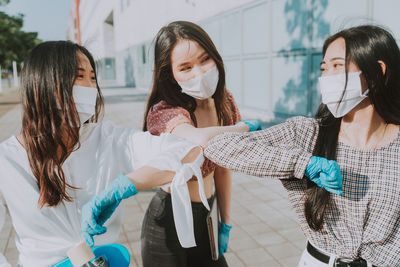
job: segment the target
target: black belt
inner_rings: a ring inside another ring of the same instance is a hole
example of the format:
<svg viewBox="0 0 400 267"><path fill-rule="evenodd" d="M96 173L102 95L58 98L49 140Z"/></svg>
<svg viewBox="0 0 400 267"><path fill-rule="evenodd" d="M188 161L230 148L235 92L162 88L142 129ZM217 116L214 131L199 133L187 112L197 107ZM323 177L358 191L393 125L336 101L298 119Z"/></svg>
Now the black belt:
<svg viewBox="0 0 400 267"><path fill-rule="evenodd" d="M367 267L367 261L361 258L355 259L340 258L336 258L334 264L335 267ZM307 245L307 250L310 255L322 262L328 264L330 259L330 256L319 250L313 246L308 242ZM375 267L377 266L372 266Z"/></svg>

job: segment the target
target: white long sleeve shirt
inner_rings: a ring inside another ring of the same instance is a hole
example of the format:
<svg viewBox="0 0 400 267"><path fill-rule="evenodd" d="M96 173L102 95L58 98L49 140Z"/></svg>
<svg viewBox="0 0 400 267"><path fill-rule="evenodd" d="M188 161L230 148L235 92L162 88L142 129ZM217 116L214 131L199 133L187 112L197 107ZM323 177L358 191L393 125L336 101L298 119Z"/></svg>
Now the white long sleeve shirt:
<svg viewBox="0 0 400 267"><path fill-rule="evenodd" d="M63 202L54 207L44 207L40 210L38 206L39 191L36 180L30 168L26 151L14 135L0 144L0 193L7 204L16 234L16 245L19 252L19 264L24 267L39 267L50 266L65 258L68 250L82 240L80 227L81 209L84 204L101 191L120 173L126 174L147 163L154 157L167 153L170 161L180 161L194 145L172 135L153 136L146 132L137 132L131 129L116 126L110 122L84 124L80 131L80 148L72 153L62 166L68 184L81 189L75 190L68 190L69 195L74 198L74 202ZM107 233L95 237L96 245L114 242L118 237L121 226L121 209L118 209L106 223ZM154 163L160 168L168 169L168 162L156 162L157 158ZM2 256L0 253L0 267L8 266L8 262L1 263ZM4 215L4 211L0 208L0 222Z"/></svg>

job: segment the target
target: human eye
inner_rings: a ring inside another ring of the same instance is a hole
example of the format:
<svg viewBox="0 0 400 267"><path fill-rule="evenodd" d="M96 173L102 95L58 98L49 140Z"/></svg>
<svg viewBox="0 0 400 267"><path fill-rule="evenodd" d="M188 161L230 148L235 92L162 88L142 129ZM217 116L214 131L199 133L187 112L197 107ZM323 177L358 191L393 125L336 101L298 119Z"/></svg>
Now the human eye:
<svg viewBox="0 0 400 267"><path fill-rule="evenodd" d="M185 67L184 67L180 69L181 72L188 71L192 68L189 66Z"/></svg>
<svg viewBox="0 0 400 267"><path fill-rule="evenodd" d="M337 62L333 64L333 67L336 69L341 68L345 65L343 63Z"/></svg>
<svg viewBox="0 0 400 267"><path fill-rule="evenodd" d="M209 60L210 58L210 56L208 55L204 57L201 62L203 63Z"/></svg>

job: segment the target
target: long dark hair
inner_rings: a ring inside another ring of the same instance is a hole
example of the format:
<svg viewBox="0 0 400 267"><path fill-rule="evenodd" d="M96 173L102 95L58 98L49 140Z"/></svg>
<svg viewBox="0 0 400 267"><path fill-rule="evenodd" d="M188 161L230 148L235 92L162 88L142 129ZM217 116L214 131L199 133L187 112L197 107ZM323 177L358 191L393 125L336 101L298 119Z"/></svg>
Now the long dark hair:
<svg viewBox="0 0 400 267"><path fill-rule="evenodd" d="M76 188L69 185L66 181L62 165L73 150L79 148L79 116L72 97L72 88L77 75L79 64L78 53L82 53L89 59L91 66L96 74L95 63L91 54L86 48L68 41L53 41L42 43L35 47L27 57L21 72L21 89L23 109L22 124L22 133L26 146L27 154L32 172L36 179L40 192L38 203L40 207L47 206L55 206L62 201L72 201L72 197L67 192L67 188ZM89 120L95 122L99 119L103 108L103 98L96 81L98 92L96 104L96 114Z"/></svg>
<svg viewBox="0 0 400 267"><path fill-rule="evenodd" d="M369 25L364 25L347 29L333 35L326 40L323 47L323 57L328 47L331 43L339 38L344 38L346 50L345 67L347 81L348 66L350 62L354 62L359 68L368 85L369 90L368 97L374 108L386 123L390 123L400 125L400 52L396 42L392 35L387 31L381 27ZM332 160L336 160L336 152L338 139L341 123L341 118L335 118L328 109L326 105L321 104L315 117L319 122L319 132L315 148L313 154L319 156ZM322 229L324 214L327 208L330 198L329 193L325 190L318 187L313 183L309 181L306 194L305 207L305 215L310 228L317 231ZM386 66L386 70L384 74L378 61L382 61Z"/></svg>
<svg viewBox="0 0 400 267"><path fill-rule="evenodd" d="M154 68L152 89L148 100L144 116L143 130L147 131L147 116L150 108L161 100L165 100L169 105L182 107L188 111L195 125L197 125L194 113L197 106L195 99L187 94L181 92L181 88L173 76L171 64L171 54L178 41L185 39L196 41L208 54L215 62L219 73L219 79L216 90L213 96L220 125L229 125L230 110L226 100L225 77L225 72L222 59L211 39L207 33L199 26L193 23L186 21L175 21L160 29L155 38L155 45Z"/></svg>

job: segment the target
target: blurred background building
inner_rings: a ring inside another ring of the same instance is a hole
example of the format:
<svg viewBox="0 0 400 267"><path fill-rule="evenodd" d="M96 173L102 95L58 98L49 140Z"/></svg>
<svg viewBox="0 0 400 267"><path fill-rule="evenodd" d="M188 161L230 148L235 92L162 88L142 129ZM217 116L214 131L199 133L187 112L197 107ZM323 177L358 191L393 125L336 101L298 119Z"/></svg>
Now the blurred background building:
<svg viewBox="0 0 400 267"><path fill-rule="evenodd" d="M99 79L102 86L120 86L150 89L153 59L152 40L161 27L174 20L189 20L202 26L210 35L216 45L224 60L227 76L227 88L232 91L242 112L247 117L257 118L266 121L282 119L294 115L313 115L321 101L316 86L316 81L319 74L322 44L326 37L343 28L366 23L382 25L392 31L396 38L400 40L400 25L397 13L400 8L400 1L396 0L216 0L75 0L72 7L68 38L84 45L94 54L98 64Z"/></svg>

